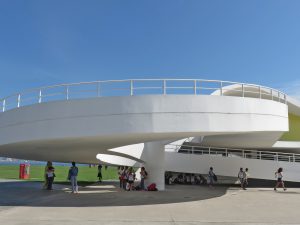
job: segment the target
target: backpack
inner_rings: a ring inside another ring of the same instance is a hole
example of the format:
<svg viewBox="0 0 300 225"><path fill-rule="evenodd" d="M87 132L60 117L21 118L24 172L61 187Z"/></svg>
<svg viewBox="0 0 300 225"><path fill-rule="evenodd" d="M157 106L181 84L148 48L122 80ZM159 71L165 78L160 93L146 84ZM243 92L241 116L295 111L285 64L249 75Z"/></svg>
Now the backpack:
<svg viewBox="0 0 300 225"><path fill-rule="evenodd" d="M153 183L151 184L147 187L148 192L149 191L157 191L156 185L157 184Z"/></svg>
<svg viewBox="0 0 300 225"><path fill-rule="evenodd" d="M77 176L78 174L78 169L75 165L74 167L71 167L69 171L69 176Z"/></svg>
<svg viewBox="0 0 300 225"><path fill-rule="evenodd" d="M216 183L217 181L218 180L216 175L214 173L213 178L213 179Z"/></svg>

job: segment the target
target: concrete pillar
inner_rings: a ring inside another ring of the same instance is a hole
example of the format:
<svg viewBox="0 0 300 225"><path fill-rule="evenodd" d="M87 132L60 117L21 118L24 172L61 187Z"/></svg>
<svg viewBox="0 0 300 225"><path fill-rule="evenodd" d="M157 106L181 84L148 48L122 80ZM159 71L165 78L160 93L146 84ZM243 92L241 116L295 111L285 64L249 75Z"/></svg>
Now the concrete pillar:
<svg viewBox="0 0 300 225"><path fill-rule="evenodd" d="M148 185L152 183L156 183L157 189L160 190L164 190L165 188L165 155L164 144L161 142L147 142L145 144L143 152L141 158L145 163L144 168L145 166L147 173L148 171L148 176L146 180L145 179L145 184Z"/></svg>

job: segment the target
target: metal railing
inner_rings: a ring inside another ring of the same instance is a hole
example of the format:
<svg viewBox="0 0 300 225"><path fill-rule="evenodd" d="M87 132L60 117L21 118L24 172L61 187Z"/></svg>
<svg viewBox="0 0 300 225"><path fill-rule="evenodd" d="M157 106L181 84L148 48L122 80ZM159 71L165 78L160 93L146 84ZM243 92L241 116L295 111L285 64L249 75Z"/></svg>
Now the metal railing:
<svg viewBox="0 0 300 225"><path fill-rule="evenodd" d="M200 146L186 145L179 145L169 144L165 146L165 150L167 151L171 151L186 154L208 155L220 157L239 157L249 159L269 160L273 161L296 162L300 163L300 154L288 153L279 152L265 151L256 150L236 149L229 148L213 147Z"/></svg>
<svg viewBox="0 0 300 225"><path fill-rule="evenodd" d="M258 85L234 82L214 80L192 79L137 79L133 80L115 80L99 81L62 84L38 88L27 90L23 92L14 94L1 99L0 100L0 112L4 112L8 110L38 103L53 101L76 99L109 96L127 96L157 94L166 95L177 94L200 95L225 95L241 97L250 97L263 99L267 99L280 102L286 104L286 96L283 92L267 87Z"/></svg>

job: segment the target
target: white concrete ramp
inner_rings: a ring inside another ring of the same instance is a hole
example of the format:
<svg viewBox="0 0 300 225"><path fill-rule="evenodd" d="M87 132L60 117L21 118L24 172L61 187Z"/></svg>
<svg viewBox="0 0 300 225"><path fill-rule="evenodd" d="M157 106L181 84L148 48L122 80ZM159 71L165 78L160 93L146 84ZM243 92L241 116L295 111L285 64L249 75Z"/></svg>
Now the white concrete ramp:
<svg viewBox="0 0 300 225"><path fill-rule="evenodd" d="M280 167L282 167L284 171L284 180L289 181L300 182L300 162L289 162L270 160L253 159L237 157L228 157L209 155L205 155L189 154L173 152L166 152L165 161L165 167L167 171L190 173L208 174L209 168L213 166L215 174L222 176L226 176L237 177L240 167L247 168L249 169L250 176L251 178L264 179L275 180L274 172Z"/></svg>

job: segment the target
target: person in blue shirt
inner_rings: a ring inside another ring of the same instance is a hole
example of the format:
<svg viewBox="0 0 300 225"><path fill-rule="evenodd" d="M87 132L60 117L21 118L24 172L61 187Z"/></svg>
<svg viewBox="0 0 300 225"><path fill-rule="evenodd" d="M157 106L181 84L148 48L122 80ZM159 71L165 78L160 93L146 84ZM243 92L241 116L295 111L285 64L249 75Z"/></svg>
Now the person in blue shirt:
<svg viewBox="0 0 300 225"><path fill-rule="evenodd" d="M78 186L77 182L78 170L78 166L77 168L75 162L72 162L72 167L70 167L68 175L68 180L72 181L71 182L72 188L72 193L78 193Z"/></svg>

